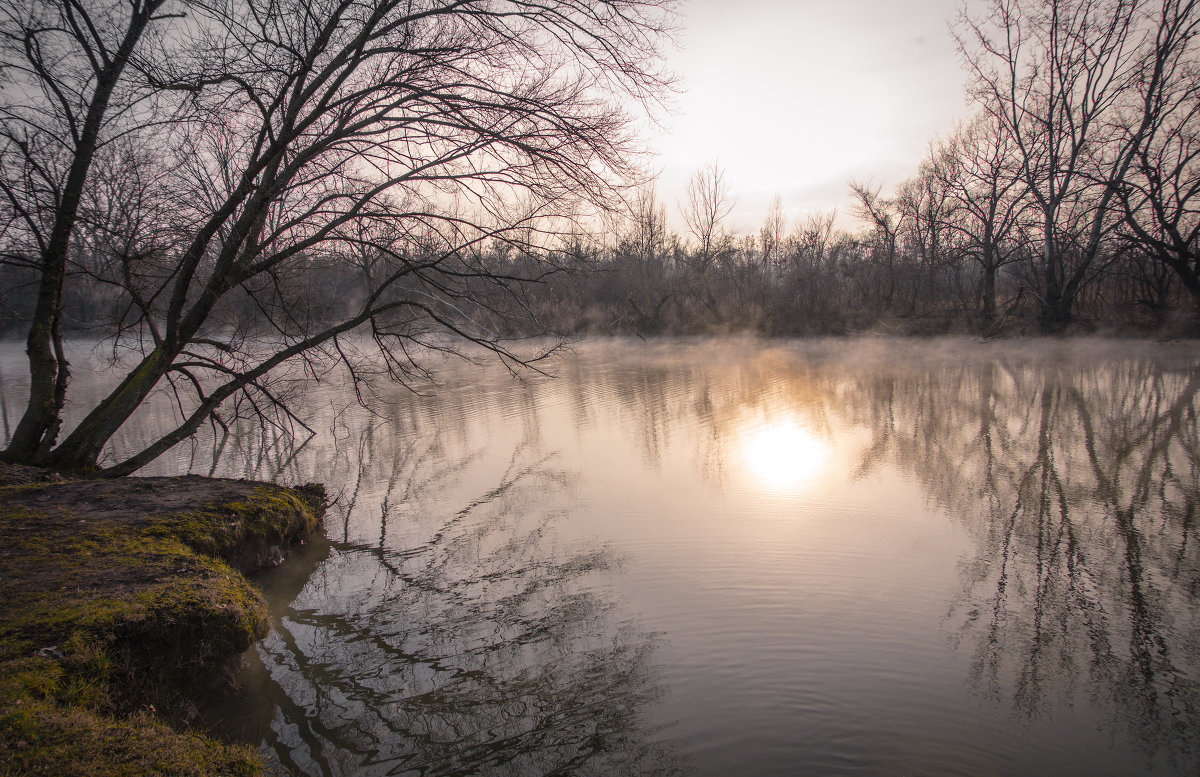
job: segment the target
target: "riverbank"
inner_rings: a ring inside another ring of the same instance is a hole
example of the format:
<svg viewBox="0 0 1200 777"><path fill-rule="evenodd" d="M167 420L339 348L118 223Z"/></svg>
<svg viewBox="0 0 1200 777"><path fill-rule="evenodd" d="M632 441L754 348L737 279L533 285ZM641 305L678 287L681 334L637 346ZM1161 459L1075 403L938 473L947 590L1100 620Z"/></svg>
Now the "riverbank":
<svg viewBox="0 0 1200 777"><path fill-rule="evenodd" d="M198 699L225 684L241 653L267 632L268 615L261 594L245 575L276 564L320 526L325 494L319 485L290 489L257 482L195 477L64 480L33 469L0 465L0 648L0 773L30 775L254 775L264 767L251 748L218 742L191 728Z"/></svg>

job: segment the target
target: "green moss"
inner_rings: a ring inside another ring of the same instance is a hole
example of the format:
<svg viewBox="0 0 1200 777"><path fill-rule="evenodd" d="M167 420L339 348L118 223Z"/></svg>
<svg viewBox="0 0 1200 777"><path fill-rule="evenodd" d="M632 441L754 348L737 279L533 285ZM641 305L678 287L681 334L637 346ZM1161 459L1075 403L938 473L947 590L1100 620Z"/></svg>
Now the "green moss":
<svg viewBox="0 0 1200 777"><path fill-rule="evenodd" d="M59 504L45 499L55 485L0 487L0 594L6 606L0 613L0 774L257 774L262 770L253 754L164 724L195 695L267 630L267 611L260 593L239 571L254 568L265 549L291 544L318 527L324 494L315 488L303 492L264 486L244 487L239 498L166 515L122 515L88 510L84 499Z"/></svg>
<svg viewBox="0 0 1200 777"><path fill-rule="evenodd" d="M43 482L33 482L29 483L9 484L0 486L0 494L7 493L26 492L42 490L48 488L50 484Z"/></svg>
<svg viewBox="0 0 1200 777"><path fill-rule="evenodd" d="M103 777L154 775L188 776L231 775L245 776L263 774L263 763L250 748L219 743L205 737L178 731L162 723L152 712L142 711L123 718L99 715L85 709L36 701L30 701L0 717L0 764L9 774L54 776Z"/></svg>
<svg viewBox="0 0 1200 777"><path fill-rule="evenodd" d="M288 544L291 538L306 536L317 528L323 508L324 490L310 485L293 491L258 486L248 499L208 506L193 512L175 514L151 519L145 531L146 535L177 538L201 553L224 559L246 571L256 568L258 557L271 547Z"/></svg>

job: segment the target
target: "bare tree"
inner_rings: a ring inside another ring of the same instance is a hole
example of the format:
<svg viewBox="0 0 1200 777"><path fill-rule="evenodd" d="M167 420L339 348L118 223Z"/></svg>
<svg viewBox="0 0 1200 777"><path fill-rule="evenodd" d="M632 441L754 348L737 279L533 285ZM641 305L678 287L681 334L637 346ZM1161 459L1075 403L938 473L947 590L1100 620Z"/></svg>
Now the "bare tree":
<svg viewBox="0 0 1200 777"><path fill-rule="evenodd" d="M686 191L686 201L681 209L685 223L698 244L697 269L703 274L713 262L716 247L725 235L722 224L736 206L736 198L730 193L724 171L715 160L708 163L691 176Z"/></svg>
<svg viewBox="0 0 1200 777"><path fill-rule="evenodd" d="M659 200L653 184L646 184L638 190L628 213L628 227L616 248L614 259L621 283L623 296L629 307L635 327L640 331L658 332L662 327L664 311L676 294L669 265L670 257L666 206Z"/></svg>
<svg viewBox="0 0 1200 777"><path fill-rule="evenodd" d="M885 307L890 307L895 296L899 256L899 237L905 225L905 212L898 208L896 200L881 197L881 187L872 188L870 184L850 180L849 187L857 202L854 209L854 216L870 225L873 233L870 253L872 262L880 267L884 276L877 290L880 300Z"/></svg>
<svg viewBox="0 0 1200 777"><path fill-rule="evenodd" d="M934 174L930 163L927 158L919 165L917 174L901 183L896 194L896 205L905 214L906 232L905 238L916 261L922 265L934 266L943 261L949 217L948 194L939 177Z"/></svg>
<svg viewBox="0 0 1200 777"><path fill-rule="evenodd" d="M1078 292L1092 278L1103 241L1115 225L1112 210L1114 190L1107 182L1123 179L1133 159L1133 150L1145 133L1148 116L1139 110L1132 134L1118 131L1112 115L1125 106L1141 71L1147 27L1140 0L991 0L986 12L977 16L961 13L957 32L958 45L972 80L971 94L1013 141L1026 188L1039 213L1042 249L1041 318L1046 329L1058 329L1070 322Z"/></svg>
<svg viewBox="0 0 1200 777"><path fill-rule="evenodd" d="M799 259L812 266L821 266L826 260L835 236L834 227L837 216L837 208L824 212L809 213L797 223L792 237L797 249Z"/></svg>
<svg viewBox="0 0 1200 777"><path fill-rule="evenodd" d="M951 217L947 224L964 245L967 253L980 267L979 297L985 325L990 326L996 319L996 290L997 276L1001 268L1017 259L1020 244L1014 239L1024 204L1022 177L1014 164L1012 138L997 125L993 116L985 113L959 129L947 140L932 151L930 172L940 179L951 200Z"/></svg>
<svg viewBox="0 0 1200 777"><path fill-rule="evenodd" d="M760 230L760 239L763 262L769 272L777 274L782 268L784 243L787 232L781 197L775 194L769 205L763 225Z"/></svg>
<svg viewBox="0 0 1200 777"><path fill-rule="evenodd" d="M189 5L190 19L170 30L183 54L162 62L154 86L187 96L188 115L161 130L161 152L150 162L163 199L153 203L152 229L171 236L112 264L125 276L111 278L128 304L126 343L137 361L116 389L89 411L67 438L53 448L52 421L32 442L10 447L7 457L65 468L93 468L107 440L165 378L176 392L183 419L176 429L105 473L132 472L220 415L224 401L240 395L250 407L285 407L268 382L273 370L297 359L338 358L358 376L359 363L345 336L366 332L389 375L402 380L419 370L410 357L413 347L452 348L444 335L478 344L509 360L521 359L504 345L491 321L527 312L520 291L555 268L538 264L517 273L471 248L490 241L524 243L531 232L556 232L583 204L609 208L615 189L638 175L631 119L617 104L649 105L670 83L657 72L657 45L670 22L671 0L610 0L606 2L498 0L217 0ZM350 264L360 273L356 294L334 306L310 279ZM148 109L130 116L142 126L159 115Z"/></svg>
<svg viewBox="0 0 1200 777"><path fill-rule="evenodd" d="M631 206L629 217L629 228L626 234L627 253L631 253L640 262L644 264L662 261L666 251L667 238L666 207L658 198L654 184L647 184L638 190Z"/></svg>
<svg viewBox="0 0 1200 777"><path fill-rule="evenodd" d="M1114 182L1124 211L1125 222L1138 246L1150 260L1169 268L1190 293L1196 312L1200 315L1200 67L1195 40L1200 28L1200 12L1194 0L1164 0L1151 57L1145 64L1137 89L1143 105L1152 118L1139 140L1134 135L1140 126L1125 126L1136 149L1129 175Z"/></svg>
<svg viewBox="0 0 1200 777"><path fill-rule="evenodd" d="M896 192L895 207L900 216L903 228L900 236L907 261L900 274L906 288L904 299L908 315L946 314L955 308L964 296L961 287L961 244L951 226L953 214L953 197L949 188L937 173L934 160L927 157L921 162L915 175L902 182Z"/></svg>

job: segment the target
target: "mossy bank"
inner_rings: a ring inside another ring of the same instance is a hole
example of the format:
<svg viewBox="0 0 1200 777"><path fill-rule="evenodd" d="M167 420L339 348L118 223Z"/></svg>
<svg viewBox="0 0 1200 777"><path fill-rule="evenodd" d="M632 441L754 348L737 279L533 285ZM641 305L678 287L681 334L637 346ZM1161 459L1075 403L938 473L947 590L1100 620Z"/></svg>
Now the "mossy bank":
<svg viewBox="0 0 1200 777"><path fill-rule="evenodd" d="M253 750L212 740L188 725L195 712L194 699L218 686L240 654L266 633L268 618L262 595L244 575L280 562L288 550L318 529L325 498L319 485L290 489L260 483L196 477L61 481L24 468L0 468L0 664L0 775L251 775L263 770Z"/></svg>

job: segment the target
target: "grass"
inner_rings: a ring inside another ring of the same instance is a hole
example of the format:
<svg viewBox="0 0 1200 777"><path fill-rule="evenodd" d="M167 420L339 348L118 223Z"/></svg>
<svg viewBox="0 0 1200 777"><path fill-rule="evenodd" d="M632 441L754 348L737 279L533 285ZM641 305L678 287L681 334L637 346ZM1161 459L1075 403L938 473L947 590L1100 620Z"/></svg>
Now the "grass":
<svg viewBox="0 0 1200 777"><path fill-rule="evenodd" d="M266 633L268 618L262 595L244 576L317 528L323 508L323 493L318 486L295 490L237 481L162 478L27 484L0 487L0 665L0 775L246 775L262 773L263 765L249 748L214 741L186 726L193 699L220 685L238 656ZM154 504L170 504L169 511L155 512Z"/></svg>

